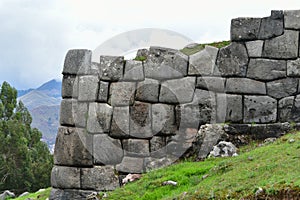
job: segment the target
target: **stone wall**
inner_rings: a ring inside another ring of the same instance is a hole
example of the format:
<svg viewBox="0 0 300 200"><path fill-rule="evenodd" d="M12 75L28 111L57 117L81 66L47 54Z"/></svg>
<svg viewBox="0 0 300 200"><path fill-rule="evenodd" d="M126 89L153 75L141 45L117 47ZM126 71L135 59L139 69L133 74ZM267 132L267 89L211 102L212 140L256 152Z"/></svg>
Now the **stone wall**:
<svg viewBox="0 0 300 200"><path fill-rule="evenodd" d="M228 122L239 131L243 132L245 125L249 128L249 134L253 134L250 124L255 123L259 130L268 130L268 134L257 137L261 139L278 132L281 122L300 122L300 66L299 49L300 11L272 11L271 16L263 18L234 18L231 23L231 44L220 49L210 46L191 56L187 56L177 50L158 47L152 47L138 51L137 56L147 58L143 61L126 60L122 57L101 56L98 64L91 62L92 51L86 50L71 50L67 53L64 65L60 125L56 142L51 182L53 187L50 199L68 199L84 197L92 191L100 191L113 190L119 186L118 175L129 173L142 173L151 169L170 164L183 155L190 147L201 125ZM272 128L266 129L270 123Z"/></svg>

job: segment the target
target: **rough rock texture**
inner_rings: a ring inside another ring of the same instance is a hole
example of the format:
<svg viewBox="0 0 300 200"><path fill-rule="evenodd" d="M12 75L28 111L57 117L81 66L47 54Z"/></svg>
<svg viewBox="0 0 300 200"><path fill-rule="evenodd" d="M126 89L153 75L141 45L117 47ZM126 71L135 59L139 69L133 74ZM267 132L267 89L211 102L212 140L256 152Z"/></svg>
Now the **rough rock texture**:
<svg viewBox="0 0 300 200"><path fill-rule="evenodd" d="M131 105L133 104L134 96L136 88L136 83L132 82L119 82L115 83L112 83L110 89L110 102L112 106L126 106Z"/></svg>
<svg viewBox="0 0 300 200"><path fill-rule="evenodd" d="M110 81L116 81L120 80L123 76L124 61L124 57L120 56L121 57L115 56L100 56L100 78L101 80Z"/></svg>
<svg viewBox="0 0 300 200"><path fill-rule="evenodd" d="M300 60L299 58L296 60L292 60L287 62L287 76L292 77L300 77Z"/></svg>
<svg viewBox="0 0 300 200"><path fill-rule="evenodd" d="M252 41L246 42L247 52L248 50L249 57L261 57L262 53L262 50L264 42L263 40L254 40L256 41Z"/></svg>
<svg viewBox="0 0 300 200"><path fill-rule="evenodd" d="M72 167L58 166L54 166L51 173L51 185L56 188L62 188L67 189L65 188L74 189L80 189L80 168Z"/></svg>
<svg viewBox="0 0 300 200"><path fill-rule="evenodd" d="M137 86L136 96L136 100L140 101L153 102L158 102L159 98L159 93L160 85L159 81L151 79L146 79L143 81L138 83Z"/></svg>
<svg viewBox="0 0 300 200"><path fill-rule="evenodd" d="M126 139L121 143L123 143L123 147L125 152L125 156L130 156L143 157L148 156L150 155L149 148L149 140L139 139Z"/></svg>
<svg viewBox="0 0 300 200"><path fill-rule="evenodd" d="M130 133L129 124L129 106L124 106L126 107L114 107L113 111L113 115L111 129L110 135L111 137L120 138L125 138L129 137Z"/></svg>
<svg viewBox="0 0 300 200"><path fill-rule="evenodd" d="M143 158L133 157L124 157L121 163L116 166L116 169L119 171L127 173L143 173L145 171L144 168L144 160Z"/></svg>
<svg viewBox="0 0 300 200"><path fill-rule="evenodd" d="M271 16L269 17L262 18L258 35L258 39L268 39L274 37L276 37L282 35L284 31L283 23L283 11L272 11L271 14Z"/></svg>
<svg viewBox="0 0 300 200"><path fill-rule="evenodd" d="M285 97L287 97L293 95L297 92L298 88L298 79L288 78L284 79L276 80L275 81L269 82L267 84L268 95L275 98L279 99Z"/></svg>
<svg viewBox="0 0 300 200"><path fill-rule="evenodd" d="M266 94L266 87L265 83L250 79L244 78L228 78L226 84L226 92L230 93L247 94Z"/></svg>
<svg viewBox="0 0 300 200"><path fill-rule="evenodd" d="M226 157L237 156L237 149L235 145L230 142L222 141L221 141L216 145L214 146L212 151L209 153L209 157Z"/></svg>
<svg viewBox="0 0 300 200"><path fill-rule="evenodd" d="M76 84L76 81L78 81L78 78L76 76L72 75L64 75L62 81L62 98L77 98L78 96L78 87L77 89L78 84Z"/></svg>
<svg viewBox="0 0 300 200"><path fill-rule="evenodd" d="M90 103L89 106L88 118L87 123L87 130L91 133L108 133L110 129L112 114L112 107L107 104L103 103Z"/></svg>
<svg viewBox="0 0 300 200"><path fill-rule="evenodd" d="M87 74L84 72L88 72L91 65L91 61L92 51L84 49L75 49L73 50L69 50L67 53L65 60L63 69L63 73L64 75L69 74L75 75L80 74Z"/></svg>
<svg viewBox="0 0 300 200"><path fill-rule="evenodd" d="M126 62L125 67L123 80L128 81L140 81L144 80L144 72L143 63L141 61L129 60L127 61Z"/></svg>
<svg viewBox="0 0 300 200"><path fill-rule="evenodd" d="M50 195L49 200L60 200L77 199L87 199L90 195L94 193L95 191L88 190L64 189L65 190L60 189L52 188Z"/></svg>
<svg viewBox="0 0 300 200"><path fill-rule="evenodd" d="M225 78L217 77L197 77L196 86L196 88L198 88L211 91L218 92L225 92L225 84L226 80Z"/></svg>
<svg viewBox="0 0 300 200"><path fill-rule="evenodd" d="M284 12L284 20L285 28L289 29L293 29L300 30L300 22L299 24L300 16L300 10L287 10L285 11Z"/></svg>
<svg viewBox="0 0 300 200"><path fill-rule="evenodd" d="M153 136L153 134L151 126L152 117L151 112L151 104L147 103L139 102L135 102L135 104L134 105L130 107L130 135L134 137L141 138L149 138Z"/></svg>
<svg viewBox="0 0 300 200"><path fill-rule="evenodd" d="M161 104L155 104L153 105L152 106L152 125L153 133L156 134L173 134L176 132L177 124L176 126L175 111L175 107L171 105Z"/></svg>
<svg viewBox="0 0 300 200"><path fill-rule="evenodd" d="M232 19L231 24L231 40L234 41L250 40L257 39L261 22L261 19L259 18L235 18L237 19Z"/></svg>
<svg viewBox="0 0 300 200"><path fill-rule="evenodd" d="M98 99L96 99L100 102L104 102L106 103L108 102L109 88L109 84L108 82L100 81L100 84L98 94Z"/></svg>
<svg viewBox="0 0 300 200"><path fill-rule="evenodd" d="M94 76L90 75L88 76L80 76L79 79L78 88L79 86L78 93L78 100L81 101L95 101L97 98L98 87L98 83L99 81L98 76Z"/></svg>
<svg viewBox="0 0 300 200"><path fill-rule="evenodd" d="M243 119L243 103L242 96L240 95L221 94L217 94L217 121L218 123L227 122L236 122L234 123L241 122Z"/></svg>
<svg viewBox="0 0 300 200"><path fill-rule="evenodd" d="M294 96L284 98L280 100L278 105L279 119L277 119L281 122L291 121L296 122L300 120L300 97L298 94L295 98Z"/></svg>

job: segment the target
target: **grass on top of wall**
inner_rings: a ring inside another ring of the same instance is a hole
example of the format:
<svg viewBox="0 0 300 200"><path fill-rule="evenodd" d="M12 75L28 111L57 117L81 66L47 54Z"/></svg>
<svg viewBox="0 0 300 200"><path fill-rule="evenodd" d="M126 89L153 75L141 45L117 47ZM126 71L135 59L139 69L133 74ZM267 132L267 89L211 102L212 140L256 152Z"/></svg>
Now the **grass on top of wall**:
<svg viewBox="0 0 300 200"><path fill-rule="evenodd" d="M221 48L226 46L230 44L232 42L230 41L223 41L219 42L216 42L203 44L199 44L195 46L192 48L187 48L187 47L180 50L183 53L187 55L191 55L196 53L204 49L206 45L212 46L217 48Z"/></svg>

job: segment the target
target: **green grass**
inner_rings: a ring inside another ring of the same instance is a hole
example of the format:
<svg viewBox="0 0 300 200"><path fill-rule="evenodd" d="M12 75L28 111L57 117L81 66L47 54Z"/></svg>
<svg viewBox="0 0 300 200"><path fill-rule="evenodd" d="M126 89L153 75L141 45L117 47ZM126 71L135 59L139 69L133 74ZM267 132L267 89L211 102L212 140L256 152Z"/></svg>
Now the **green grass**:
<svg viewBox="0 0 300 200"><path fill-rule="evenodd" d="M30 194L23 197L19 197L14 199L15 200L28 200L26 199L35 200L46 200L48 197L49 199L51 188L47 188L46 190L45 188L45 191L38 192L34 193L30 193Z"/></svg>
<svg viewBox="0 0 300 200"><path fill-rule="evenodd" d="M196 46L193 48L185 48L181 50L180 51L185 54L187 55L191 55L196 53L204 49L206 45L213 46L219 48L225 47L226 46L230 44L232 42L228 41L223 41L219 42L216 42L204 44L200 44Z"/></svg>
<svg viewBox="0 0 300 200"><path fill-rule="evenodd" d="M260 187L264 189L267 195L273 195L289 188L299 191L300 187L300 133L293 133L287 135L273 143L259 147L255 144L242 148L239 156L230 158L210 158L203 162L185 162L173 165L169 167L153 171L145 174L141 180L128 184L124 187L120 188L113 192L108 193L108 199L117 199L121 200L130 199L142 199L146 200L157 199L234 199L240 199L244 197L254 197L255 191ZM172 180L178 182L178 186L162 186L162 182ZM295 139L293 143L288 142L291 139ZM207 177L203 179L204 174Z"/></svg>

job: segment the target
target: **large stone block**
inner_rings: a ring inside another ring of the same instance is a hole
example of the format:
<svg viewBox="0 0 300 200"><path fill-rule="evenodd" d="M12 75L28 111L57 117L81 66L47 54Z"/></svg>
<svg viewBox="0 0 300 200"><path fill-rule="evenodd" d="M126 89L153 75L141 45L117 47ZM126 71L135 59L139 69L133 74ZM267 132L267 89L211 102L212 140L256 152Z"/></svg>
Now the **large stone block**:
<svg viewBox="0 0 300 200"><path fill-rule="evenodd" d="M248 66L247 77L250 78L258 80L268 80L266 81L274 80L280 78L286 77L286 68L287 62L283 60L279 60L261 59L250 59L249 65Z"/></svg>
<svg viewBox="0 0 300 200"><path fill-rule="evenodd" d="M114 190L119 187L119 181L117 176L115 175L113 166L96 166L92 168L81 168L81 188L84 189L90 189L98 191L110 191Z"/></svg>
<svg viewBox="0 0 300 200"><path fill-rule="evenodd" d="M100 78L101 80L110 81L117 81L121 79L122 79L123 75L124 61L124 57L122 56L100 56Z"/></svg>
<svg viewBox="0 0 300 200"><path fill-rule="evenodd" d="M258 37L258 39L266 39L279 36L283 34L284 30L283 23L283 11L272 11L270 17L266 17L261 19L261 23L259 32Z"/></svg>
<svg viewBox="0 0 300 200"><path fill-rule="evenodd" d="M160 102L167 103L188 103L192 101L193 99L194 92L195 88L195 77L187 77L179 79L171 80L166 81L161 84L161 89L159 99Z"/></svg>
<svg viewBox="0 0 300 200"><path fill-rule="evenodd" d="M240 95L219 94L218 94L217 95L217 123L228 122L241 122L243 119L243 107L242 96Z"/></svg>
<svg viewBox="0 0 300 200"><path fill-rule="evenodd" d="M73 111L73 115L74 123L76 127L80 127L85 128L86 126L88 114L88 103L84 102L74 102L72 106Z"/></svg>
<svg viewBox="0 0 300 200"><path fill-rule="evenodd" d="M274 123L270 124L255 124L251 126L251 136L252 140L263 140L267 138L277 138L284 135L285 134L291 130L289 123Z"/></svg>
<svg viewBox="0 0 300 200"><path fill-rule="evenodd" d="M244 96L244 123L254 123L252 122L259 123L263 123L276 122L277 116L277 101L274 99L270 97L266 96Z"/></svg>
<svg viewBox="0 0 300 200"><path fill-rule="evenodd" d="M94 146L93 150L94 164L107 165L113 165L117 164L121 162L123 157L123 151L122 146L120 140L115 139L111 138L106 134L96 134L98 135L94 135Z"/></svg>
<svg viewBox="0 0 300 200"><path fill-rule="evenodd" d="M274 80L276 81L269 82L267 83L267 87L268 95L270 96L278 99L296 94L298 89L298 79L292 78L285 78L287 79Z"/></svg>
<svg viewBox="0 0 300 200"><path fill-rule="evenodd" d="M214 70L216 62L216 59L219 49L211 46L205 46L205 49L202 50L194 54L189 57L189 65L188 74L191 75L213 75Z"/></svg>
<svg viewBox="0 0 300 200"><path fill-rule="evenodd" d="M151 157L157 158L161 158L166 156L166 139L165 137L155 136L150 140L150 153Z"/></svg>
<svg viewBox="0 0 300 200"><path fill-rule="evenodd" d="M139 138L149 138L153 136L151 124L152 120L151 109L151 104L147 103L140 102L136 101L134 105L130 107L130 136L136 137Z"/></svg>
<svg viewBox="0 0 300 200"><path fill-rule="evenodd" d="M143 173L145 171L144 168L144 160L143 158L133 157L124 157L121 163L121 164L116 165L117 172L118 171L128 173Z"/></svg>
<svg viewBox="0 0 300 200"><path fill-rule="evenodd" d="M62 189L52 188L51 191L50 195L49 200L67 200L72 199L76 200L83 199L88 199L90 195L96 192L94 191L87 190L69 189Z"/></svg>
<svg viewBox="0 0 300 200"><path fill-rule="evenodd" d="M122 141L123 146L124 150L125 156L140 157L145 157L150 155L149 148L149 140L139 139L126 139Z"/></svg>
<svg viewBox="0 0 300 200"><path fill-rule="evenodd" d="M244 45L240 43L233 42L228 46L224 47L219 50L219 53L217 59L217 66L216 70L220 72L222 76L233 76L244 77L246 76L248 61L249 60L247 52L245 45Z"/></svg>
<svg viewBox="0 0 300 200"><path fill-rule="evenodd" d="M64 75L69 74L75 75L80 74L86 74L89 72L91 64L91 61L92 51L84 49L74 49L68 51L64 62L63 73Z"/></svg>
<svg viewBox="0 0 300 200"><path fill-rule="evenodd" d="M159 81L152 79L146 79L143 81L138 83L137 86L136 96L135 99L139 101L152 102L158 102L159 94Z"/></svg>
<svg viewBox="0 0 300 200"><path fill-rule="evenodd" d="M257 39L261 22L261 19L259 18L237 18L231 20L231 40L234 41L254 40Z"/></svg>
<svg viewBox="0 0 300 200"><path fill-rule="evenodd" d="M225 83L226 79L225 78L217 77L197 77L196 86L196 88L212 91L217 92L225 92Z"/></svg>
<svg viewBox="0 0 300 200"><path fill-rule="evenodd" d="M175 158L166 157L158 158L150 157L146 157L144 161L145 169L147 172L156 169L168 166L170 165L178 159L174 157Z"/></svg>
<svg viewBox="0 0 300 200"><path fill-rule="evenodd" d="M107 104L103 103L90 103L89 106L88 118L87 123L87 130L91 133L108 133L110 130L112 114L112 107Z"/></svg>
<svg viewBox="0 0 300 200"><path fill-rule="evenodd" d="M96 99L100 102L104 102L106 103L108 102L109 86L109 82L100 81L100 83L98 95L98 99Z"/></svg>
<svg viewBox="0 0 300 200"><path fill-rule="evenodd" d="M226 84L226 92L230 93L249 94L266 94L266 86L264 82L256 81L251 79L243 78L228 78Z"/></svg>
<svg viewBox="0 0 300 200"><path fill-rule="evenodd" d="M171 105L161 104L153 104L152 107L152 124L153 134L175 134L176 128L177 128L175 116L175 107Z"/></svg>
<svg viewBox="0 0 300 200"><path fill-rule="evenodd" d="M78 100L81 101L93 101L97 100L97 97L99 80L98 76L89 75L87 76L80 76L79 79L78 88L79 86L78 93Z"/></svg>
<svg viewBox="0 0 300 200"><path fill-rule="evenodd" d="M296 97L292 96L284 98L280 100L278 105L279 121L282 122L299 122L300 120L300 97L298 94Z"/></svg>
<svg viewBox="0 0 300 200"><path fill-rule="evenodd" d="M119 82L115 83L112 83L110 89L110 98L109 100L112 106L126 106L131 105L133 104L136 87L136 83L132 82Z"/></svg>
<svg viewBox="0 0 300 200"><path fill-rule="evenodd" d="M248 50L249 57L260 57L262 56L262 52L264 41L262 40L255 40L257 41L252 41L246 42L247 52Z"/></svg>
<svg viewBox="0 0 300 200"><path fill-rule="evenodd" d="M144 63L145 77L150 78L161 80L168 79L178 78L183 77L187 75L188 61L188 56L184 54L177 50L173 49L166 48L160 47L150 47L149 51L148 52L146 61Z"/></svg>
<svg viewBox="0 0 300 200"><path fill-rule="evenodd" d="M62 98L77 98L78 96L78 77L73 75L64 75L62 81L62 86L61 90Z"/></svg>
<svg viewBox="0 0 300 200"><path fill-rule="evenodd" d="M56 141L54 153L54 164L58 165L77 166L92 166L93 164L92 160L93 148L93 140L92 136L87 133L85 129L70 127L59 127L57 136Z"/></svg>
<svg viewBox="0 0 300 200"><path fill-rule="evenodd" d="M286 59L290 59L297 58L298 54L298 43L299 35L298 31L286 30L285 30L283 35L265 41L263 52L262 56L265 57L271 58Z"/></svg>
<svg viewBox="0 0 300 200"><path fill-rule="evenodd" d="M285 10L284 13L284 24L286 29L293 29L300 30L300 10Z"/></svg>
<svg viewBox="0 0 300 200"><path fill-rule="evenodd" d="M59 166L55 166L52 168L51 177L51 186L55 188L68 189L66 188L73 189L80 189L80 170L79 168L71 167Z"/></svg>
<svg viewBox="0 0 300 200"><path fill-rule="evenodd" d="M129 106L125 106L123 107L114 107L113 110L113 115L111 129L110 135L111 137L120 138L125 138L129 137L130 133L129 126Z"/></svg>
<svg viewBox="0 0 300 200"><path fill-rule="evenodd" d="M61 101L60 110L60 124L62 125L66 125L73 126L75 125L74 118L76 111L77 110L73 109L75 104L77 101L73 99L64 99Z"/></svg>
<svg viewBox="0 0 300 200"><path fill-rule="evenodd" d="M144 73L143 62L141 61L131 60L127 60L125 66L124 75L123 80L128 81L143 81L145 77L144 78Z"/></svg>
<svg viewBox="0 0 300 200"><path fill-rule="evenodd" d="M300 77L300 59L298 58L297 60L293 60L287 61L287 76L292 77Z"/></svg>

